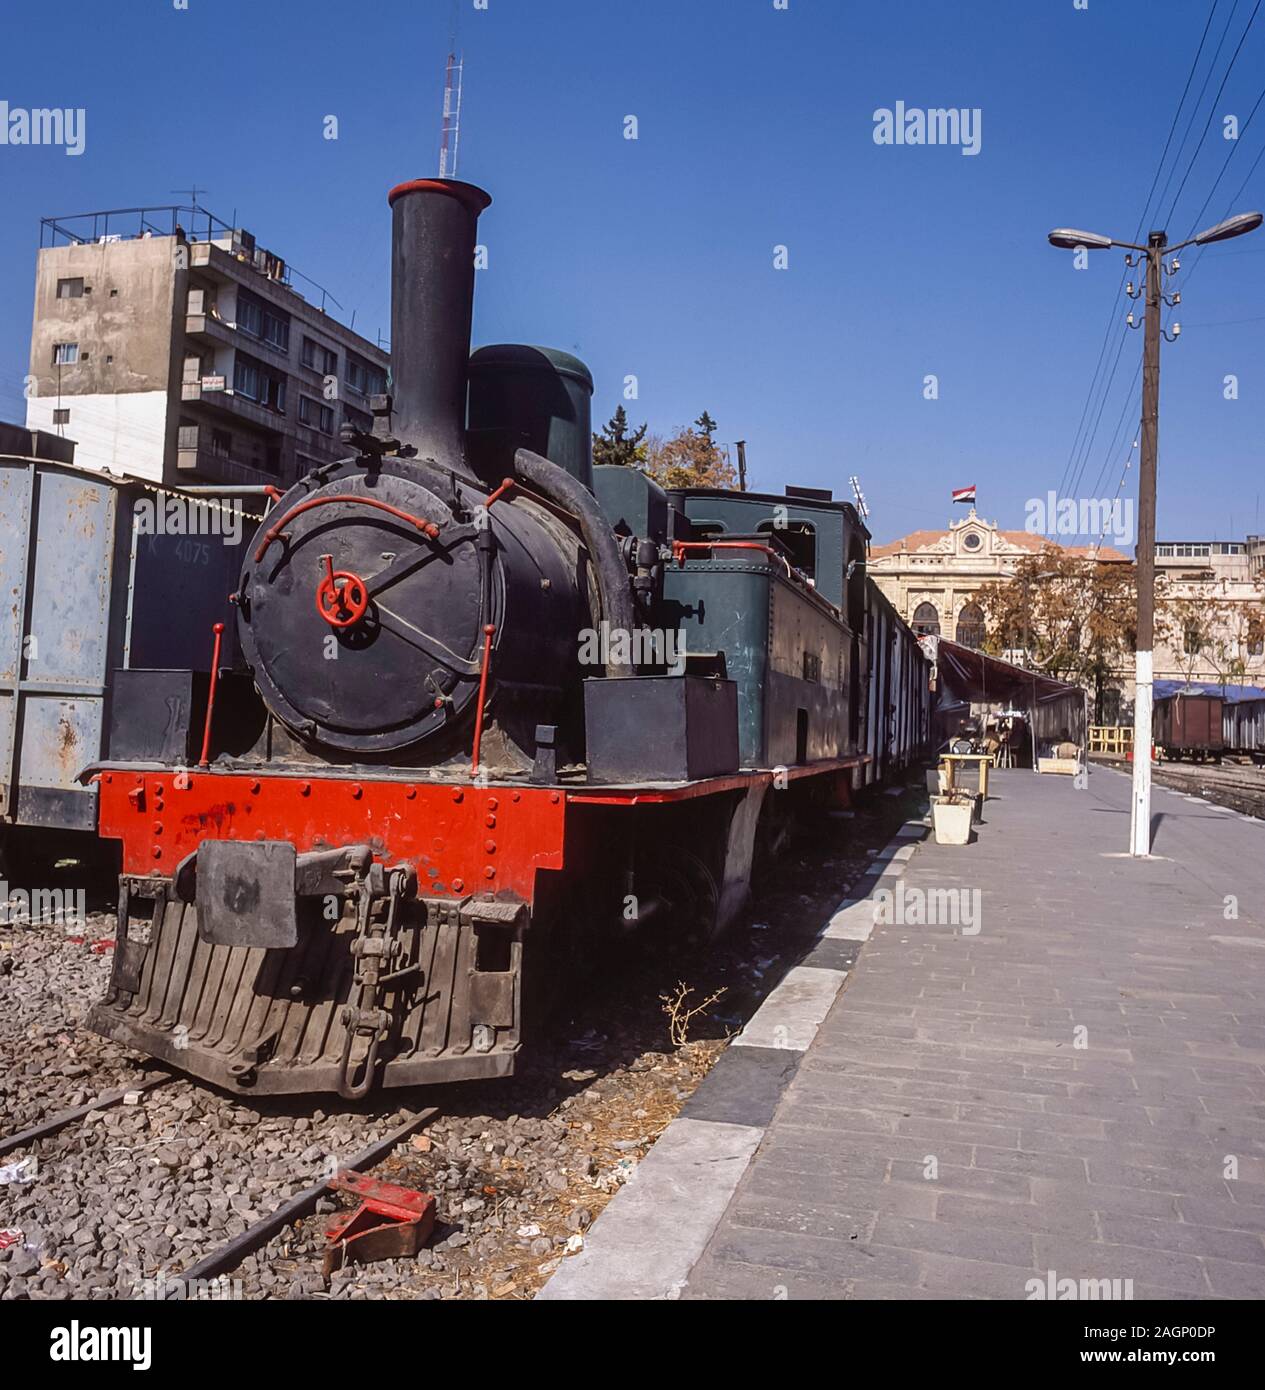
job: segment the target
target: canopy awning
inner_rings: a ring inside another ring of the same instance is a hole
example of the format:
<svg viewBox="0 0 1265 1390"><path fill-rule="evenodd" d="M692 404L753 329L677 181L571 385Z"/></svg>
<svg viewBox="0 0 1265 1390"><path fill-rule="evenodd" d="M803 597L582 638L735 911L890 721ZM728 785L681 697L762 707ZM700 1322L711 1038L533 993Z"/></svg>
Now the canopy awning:
<svg viewBox="0 0 1265 1390"><path fill-rule="evenodd" d="M1035 738L1046 741L1066 737L1084 747L1087 734L1088 694L1082 687L1028 670L934 634L920 637L920 643L937 668L937 704L940 708L973 704L994 704L1024 711Z"/></svg>

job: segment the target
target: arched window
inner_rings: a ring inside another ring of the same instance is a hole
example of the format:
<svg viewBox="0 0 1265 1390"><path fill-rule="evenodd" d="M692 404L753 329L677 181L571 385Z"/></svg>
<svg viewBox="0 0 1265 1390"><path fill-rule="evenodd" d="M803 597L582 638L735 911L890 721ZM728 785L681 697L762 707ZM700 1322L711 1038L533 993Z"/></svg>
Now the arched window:
<svg viewBox="0 0 1265 1390"><path fill-rule="evenodd" d="M931 603L923 602L918 605L914 612L912 620L912 628L917 635L940 635L940 624L937 610Z"/></svg>
<svg viewBox="0 0 1265 1390"><path fill-rule="evenodd" d="M958 616L956 628L956 639L959 644L973 648L982 647L985 636L985 620L983 610L975 603L968 603L961 610Z"/></svg>

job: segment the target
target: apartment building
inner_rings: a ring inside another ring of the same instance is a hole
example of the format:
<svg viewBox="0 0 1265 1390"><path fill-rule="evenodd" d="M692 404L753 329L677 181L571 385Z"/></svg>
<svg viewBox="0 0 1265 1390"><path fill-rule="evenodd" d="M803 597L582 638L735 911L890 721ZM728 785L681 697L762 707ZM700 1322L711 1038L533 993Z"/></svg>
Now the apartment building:
<svg viewBox="0 0 1265 1390"><path fill-rule="evenodd" d="M388 355L325 312L326 293L304 281L307 296L295 287L297 276L280 257L258 246L250 232L228 226L200 207L162 207L44 220L38 255L26 426L75 438L79 465L124 472L170 485L223 483L287 485L314 466L346 455L338 435L343 422L370 428L369 398L387 388Z"/></svg>

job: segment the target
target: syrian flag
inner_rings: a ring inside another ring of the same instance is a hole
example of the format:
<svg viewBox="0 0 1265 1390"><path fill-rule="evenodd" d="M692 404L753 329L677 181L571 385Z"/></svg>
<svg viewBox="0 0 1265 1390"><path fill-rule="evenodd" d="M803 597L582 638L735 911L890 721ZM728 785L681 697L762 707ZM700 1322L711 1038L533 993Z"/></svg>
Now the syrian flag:
<svg viewBox="0 0 1265 1390"><path fill-rule="evenodd" d="M976 489L975 484L967 487L952 490L952 503L969 503L974 504L976 500Z"/></svg>

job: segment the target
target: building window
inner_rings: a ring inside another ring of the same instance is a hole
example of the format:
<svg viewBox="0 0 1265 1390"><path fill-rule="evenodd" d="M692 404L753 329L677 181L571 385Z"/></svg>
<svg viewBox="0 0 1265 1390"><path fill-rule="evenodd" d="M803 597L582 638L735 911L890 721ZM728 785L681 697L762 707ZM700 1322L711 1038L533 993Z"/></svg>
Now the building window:
<svg viewBox="0 0 1265 1390"><path fill-rule="evenodd" d="M931 603L923 602L918 605L914 612L911 624L916 635L940 635L940 623L937 609Z"/></svg>
<svg viewBox="0 0 1265 1390"><path fill-rule="evenodd" d="M978 533L973 532L966 534L963 538L963 549L970 551L976 551L981 547L982 539Z"/></svg>
<svg viewBox="0 0 1265 1390"><path fill-rule="evenodd" d="M385 393L386 381L385 373L352 353L347 353L345 381L349 388L358 394L368 396Z"/></svg>
<svg viewBox="0 0 1265 1390"><path fill-rule="evenodd" d="M1183 642L1184 651L1186 655L1195 656L1201 652L1203 644L1202 634L1198 626L1192 623L1187 625L1184 631Z"/></svg>
<svg viewBox="0 0 1265 1390"><path fill-rule="evenodd" d="M229 431L215 427L211 433L211 453L221 457L228 458L231 454L231 435Z"/></svg>
<svg viewBox="0 0 1265 1390"><path fill-rule="evenodd" d="M60 425L68 424L70 420L70 408L55 408L53 412L53 425Z"/></svg>
<svg viewBox="0 0 1265 1390"><path fill-rule="evenodd" d="M364 433L371 433L373 426L373 417L369 414L344 403L343 410L344 421Z"/></svg>
<svg viewBox="0 0 1265 1390"><path fill-rule="evenodd" d="M1265 639L1259 639L1247 642L1247 654L1252 657L1258 657L1265 654Z"/></svg>
<svg viewBox="0 0 1265 1390"><path fill-rule="evenodd" d="M334 426L334 414L331 407L301 395L299 399L299 422L326 434L332 435Z"/></svg>
<svg viewBox="0 0 1265 1390"><path fill-rule="evenodd" d="M72 365L78 362L79 356L79 347L77 343L55 343L53 346L52 363L56 366Z"/></svg>
<svg viewBox="0 0 1265 1390"><path fill-rule="evenodd" d="M60 278L57 283L56 296L59 300L83 297L84 292L84 281L82 277Z"/></svg>
<svg viewBox="0 0 1265 1390"><path fill-rule="evenodd" d="M337 354L318 343L310 337L304 336L302 345L301 358L303 365L323 375L329 376L337 374Z"/></svg>
<svg viewBox="0 0 1265 1390"><path fill-rule="evenodd" d="M241 289L238 294L237 328L283 352L289 352L289 316L271 307L248 291Z"/></svg>
<svg viewBox="0 0 1265 1390"><path fill-rule="evenodd" d="M956 640L961 645L977 649L982 646L985 636L985 621L983 611L977 604L967 603L959 613L956 626Z"/></svg>
<svg viewBox="0 0 1265 1390"><path fill-rule="evenodd" d="M285 414L285 379L247 355L239 352L236 356L234 371L234 391L268 409Z"/></svg>

